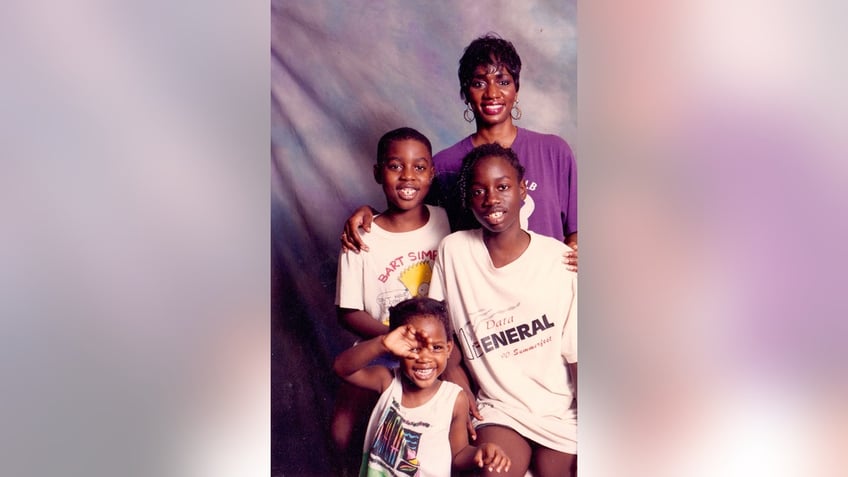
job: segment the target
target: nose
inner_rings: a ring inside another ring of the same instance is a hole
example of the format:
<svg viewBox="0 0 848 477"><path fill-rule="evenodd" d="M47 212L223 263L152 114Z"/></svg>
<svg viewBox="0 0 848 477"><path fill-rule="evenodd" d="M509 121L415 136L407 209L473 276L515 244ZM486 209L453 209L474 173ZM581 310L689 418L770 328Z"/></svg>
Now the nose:
<svg viewBox="0 0 848 477"><path fill-rule="evenodd" d="M414 177L413 168L411 167L403 167L403 168L401 172L401 178L407 180L411 179Z"/></svg>
<svg viewBox="0 0 848 477"><path fill-rule="evenodd" d="M499 198L494 191L486 191L483 196L483 206L490 206L496 204L500 202Z"/></svg>
<svg viewBox="0 0 848 477"><path fill-rule="evenodd" d="M486 97L493 98L500 96L500 90L497 85L495 81L491 81L487 83L485 90Z"/></svg>
<svg viewBox="0 0 848 477"><path fill-rule="evenodd" d="M417 362L421 363L430 361L431 356L432 352L426 347L421 347L418 351L418 357L416 361Z"/></svg>

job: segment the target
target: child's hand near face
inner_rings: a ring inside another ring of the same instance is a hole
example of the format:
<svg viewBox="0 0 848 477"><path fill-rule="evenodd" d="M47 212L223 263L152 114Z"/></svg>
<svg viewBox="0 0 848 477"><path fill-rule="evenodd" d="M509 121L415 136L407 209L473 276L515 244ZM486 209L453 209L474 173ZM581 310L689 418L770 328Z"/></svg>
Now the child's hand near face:
<svg viewBox="0 0 848 477"><path fill-rule="evenodd" d="M511 464L511 461L501 447L493 443L486 443L480 444L474 457L475 461L480 468L487 467L490 472L494 471L498 473L502 472L508 472Z"/></svg>
<svg viewBox="0 0 848 477"><path fill-rule="evenodd" d="M431 346L431 340L429 336L425 331L416 329L411 325L406 324L391 331L382 337L382 341L385 348L394 355L403 358L419 358L417 350Z"/></svg>

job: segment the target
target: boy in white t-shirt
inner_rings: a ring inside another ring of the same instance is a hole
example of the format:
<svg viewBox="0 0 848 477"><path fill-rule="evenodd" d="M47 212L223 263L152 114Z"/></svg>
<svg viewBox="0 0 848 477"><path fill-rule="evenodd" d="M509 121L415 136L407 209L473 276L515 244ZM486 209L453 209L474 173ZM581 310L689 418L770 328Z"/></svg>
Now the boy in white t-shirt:
<svg viewBox="0 0 848 477"><path fill-rule="evenodd" d="M387 202L387 209L376 217L370 232L360 231L368 238L372 250L359 254L342 251L339 259L336 301L339 323L363 340L383 335L388 332L389 308L402 301L417 296L427 296L438 244L450 231L447 216L443 208L425 205L424 201L435 175L429 139L415 129L404 127L385 133L378 143L374 177L377 183L381 185ZM331 426L333 440L343 456L348 454L356 425L373 406L377 396L372 392L353 386L343 384L337 399ZM389 360L382 363L390 366Z"/></svg>

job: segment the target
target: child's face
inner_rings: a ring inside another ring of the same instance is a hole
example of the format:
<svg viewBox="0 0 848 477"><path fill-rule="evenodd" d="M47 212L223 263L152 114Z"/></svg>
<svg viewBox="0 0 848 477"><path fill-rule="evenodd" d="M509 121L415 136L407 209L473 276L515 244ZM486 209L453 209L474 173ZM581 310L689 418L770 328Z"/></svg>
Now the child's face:
<svg viewBox="0 0 848 477"><path fill-rule="evenodd" d="M469 189L469 206L478 222L489 232L499 233L514 227L520 227L519 214L522 202L526 196L526 188L524 182L518 179L518 171L504 158L500 156L490 156L479 159L473 167Z"/></svg>
<svg viewBox="0 0 848 477"><path fill-rule="evenodd" d="M432 341L429 348L420 348L415 351L419 354L419 358L408 358L401 360L400 367L410 383L419 388L428 388L434 384L445 369L448 358L452 352L453 342L448 340L444 326L436 317L429 315L414 316L407 323L419 330L426 332Z"/></svg>
<svg viewBox="0 0 848 477"><path fill-rule="evenodd" d="M386 156L382 162L374 167L375 180L382 185L389 207L401 210L408 210L420 206L428 192L435 173L431 156L426 146L418 140L409 139L392 142L387 149Z"/></svg>
<svg viewBox="0 0 848 477"><path fill-rule="evenodd" d="M512 75L504 67L496 71L491 71L492 67L487 65L480 65L476 68L468 89L467 98L478 120L487 125L493 125L511 121L511 111L517 99L517 92Z"/></svg>

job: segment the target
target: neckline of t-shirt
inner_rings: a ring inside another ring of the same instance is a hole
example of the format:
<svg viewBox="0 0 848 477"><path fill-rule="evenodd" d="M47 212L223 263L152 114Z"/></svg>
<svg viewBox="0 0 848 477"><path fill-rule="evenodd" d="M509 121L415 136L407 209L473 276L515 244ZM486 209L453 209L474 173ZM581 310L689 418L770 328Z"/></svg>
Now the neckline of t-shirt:
<svg viewBox="0 0 848 477"><path fill-rule="evenodd" d="M411 407L403 405L402 401L403 395L403 377L401 376L402 370L398 368L396 371L397 373L398 384L400 388L400 398L398 401L398 405L401 410L413 411L421 409L426 406L432 403L440 394L444 392L447 386L445 386L445 382L437 378L439 381L439 387L436 391L428 400L421 404L417 406Z"/></svg>
<svg viewBox="0 0 848 477"><path fill-rule="evenodd" d="M429 212L429 216L426 222L420 227L416 229L404 232L391 232L379 226L376 221L372 221L371 233L374 234L386 236L399 236L410 235L422 232L424 230L430 225L433 220L434 214L433 208L428 204L424 204L427 208ZM382 214L378 214L373 217L375 218Z"/></svg>
<svg viewBox="0 0 848 477"><path fill-rule="evenodd" d="M519 138L523 137L525 129L516 125L516 135L510 147L510 148L514 149L516 143L519 142ZM474 149L473 137L476 132L468 135L465 139L468 147L468 151Z"/></svg>
<svg viewBox="0 0 848 477"><path fill-rule="evenodd" d="M479 244L480 248L487 259L489 268L491 271L499 273L507 271L514 266L519 266L527 255L533 245L535 238L535 233L528 230L524 230L530 235L530 242L525 250L513 261L501 267L496 267L493 262L485 243L483 239L483 235L482 228L475 230L478 232Z"/></svg>

